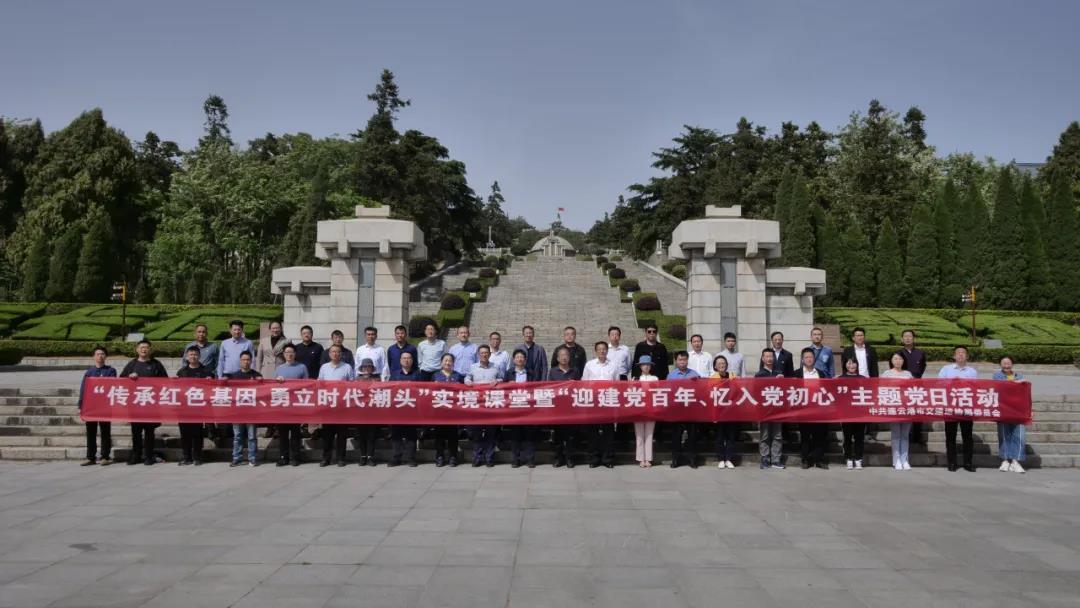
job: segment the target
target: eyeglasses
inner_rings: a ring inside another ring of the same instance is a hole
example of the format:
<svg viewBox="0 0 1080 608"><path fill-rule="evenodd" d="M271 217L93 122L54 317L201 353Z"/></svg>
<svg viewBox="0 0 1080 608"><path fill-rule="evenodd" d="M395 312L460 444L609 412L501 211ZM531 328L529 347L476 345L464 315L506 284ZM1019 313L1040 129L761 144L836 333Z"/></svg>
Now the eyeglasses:
<svg viewBox="0 0 1080 608"><path fill-rule="evenodd" d="M648 329L650 330L646 330L646 333L652 334L657 333L657 331L652 329Z"/></svg>

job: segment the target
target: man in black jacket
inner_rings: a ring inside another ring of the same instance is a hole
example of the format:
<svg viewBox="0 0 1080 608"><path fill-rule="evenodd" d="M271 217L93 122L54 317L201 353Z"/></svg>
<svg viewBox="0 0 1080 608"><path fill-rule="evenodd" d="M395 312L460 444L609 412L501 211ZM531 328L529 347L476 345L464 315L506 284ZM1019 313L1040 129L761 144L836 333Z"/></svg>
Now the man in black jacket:
<svg viewBox="0 0 1080 608"><path fill-rule="evenodd" d="M770 335L770 339L774 356L774 368L782 373L784 377L794 377L795 370L794 361L792 353L783 348L784 340L783 332L775 331Z"/></svg>
<svg viewBox="0 0 1080 608"><path fill-rule="evenodd" d="M571 326L564 327L564 342L561 346L565 347L568 351L570 355L570 367L576 370L579 375L583 372L587 359L587 354L585 350L581 345L576 343L576 329ZM549 368L555 368L558 364L556 355L553 353Z"/></svg>
<svg viewBox="0 0 1080 608"><path fill-rule="evenodd" d="M828 423L812 423L806 422L799 425L800 432L802 469L808 469L814 466L823 469L828 469L828 465L825 457ZM795 378L808 379L829 378L827 371L816 366L817 356L813 348L807 347L801 351L801 366L795 373Z"/></svg>
<svg viewBox="0 0 1080 608"><path fill-rule="evenodd" d="M905 329L902 333L902 342L903 346L898 352L904 360L903 369L910 372L914 378L922 378L926 369L927 362L925 352L915 347L915 332L911 329ZM916 421L911 424L910 442L925 445L926 443L922 435L921 423Z"/></svg>
<svg viewBox="0 0 1080 608"><path fill-rule="evenodd" d="M140 340L136 346L137 357L128 362L122 371L121 376L136 380L141 377L168 377L167 371L161 362L152 357L151 344L148 340ZM141 457L145 466L153 465L155 461L154 451L155 429L161 424L157 423L151 423L131 422L132 444L127 465L136 465Z"/></svg>
<svg viewBox="0 0 1080 608"><path fill-rule="evenodd" d="M645 340L635 346L632 361L635 362L631 369L631 376L635 379L639 378L641 373L636 363L644 355L650 356L653 362L652 373L660 380L666 380L670 364L669 354L665 346L658 339L658 327L651 323L645 327Z"/></svg>
<svg viewBox="0 0 1080 608"><path fill-rule="evenodd" d="M182 458L178 465L183 466L193 464L197 466L202 464L203 433L203 423L180 423L179 427L181 439ZM185 352L186 364L177 373L177 378L190 378L211 379L215 377L214 371L201 363L200 359L201 351L197 345L190 345Z"/></svg>
<svg viewBox="0 0 1080 608"><path fill-rule="evenodd" d="M855 359L858 363L859 375L864 377L875 378L879 376L877 355L873 347L865 343L866 337L864 327L855 327L851 335L853 345L844 349L841 358L841 369L845 368L847 360ZM872 423L867 423L865 433L866 439L873 441L876 437L876 426Z"/></svg>

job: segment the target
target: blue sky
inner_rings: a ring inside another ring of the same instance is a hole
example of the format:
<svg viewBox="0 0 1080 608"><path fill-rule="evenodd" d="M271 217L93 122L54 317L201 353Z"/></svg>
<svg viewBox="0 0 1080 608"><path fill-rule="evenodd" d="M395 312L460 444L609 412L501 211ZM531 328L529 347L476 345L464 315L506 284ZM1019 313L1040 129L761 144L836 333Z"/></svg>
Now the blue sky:
<svg viewBox="0 0 1080 608"><path fill-rule="evenodd" d="M560 205L569 226L584 229L609 209L626 186L652 176L651 155L689 123L729 131L742 115L774 132L785 119L835 128L875 97L896 111L918 104L928 116L929 141L942 153L965 151L1002 160L1043 161L1069 121L1079 119L1080 3L976 1L860 2L566 2L445 2L208 2L187 0L183 2L6 2L0 46L0 116L41 118L47 130L60 129L84 109L102 107L108 120L137 140L149 129L186 147L195 144L202 130L201 101L213 91L228 102L234 139L240 143L269 131L345 135L362 126L373 110L366 98L384 67L392 69L412 106L403 111L398 125L436 135L467 168L473 188L483 194L497 178L508 200L507 211L546 226Z"/></svg>

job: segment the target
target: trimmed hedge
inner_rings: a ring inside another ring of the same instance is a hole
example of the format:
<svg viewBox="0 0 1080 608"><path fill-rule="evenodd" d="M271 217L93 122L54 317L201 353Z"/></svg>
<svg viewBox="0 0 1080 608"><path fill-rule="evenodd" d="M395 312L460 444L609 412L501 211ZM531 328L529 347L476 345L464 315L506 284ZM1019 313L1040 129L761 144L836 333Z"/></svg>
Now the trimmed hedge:
<svg viewBox="0 0 1080 608"><path fill-rule="evenodd" d="M634 306L637 311L659 311L662 309L659 301L655 294L648 294L635 298Z"/></svg>
<svg viewBox="0 0 1080 608"><path fill-rule="evenodd" d="M618 255L611 257L611 261L616 262L618 262L623 261L623 257Z"/></svg>
<svg viewBox="0 0 1080 608"><path fill-rule="evenodd" d="M426 337L424 331L427 324L435 321L431 317L425 316L418 316L410 318L408 325L408 335L412 338L422 338Z"/></svg>
<svg viewBox="0 0 1080 608"><path fill-rule="evenodd" d="M454 310L465 309L467 303L465 299L454 293L449 293L443 297L441 304L441 308L447 310Z"/></svg>
<svg viewBox="0 0 1080 608"><path fill-rule="evenodd" d="M685 265L680 264L675 266L674 266L670 272L671 275L679 279L685 280L687 276L687 270Z"/></svg>
<svg viewBox="0 0 1080 608"><path fill-rule="evenodd" d="M970 361L997 362L1002 357L1007 355L1014 358L1015 363L1019 366L1026 364L1073 364L1080 365L1080 348L1069 346L1025 345L998 349L985 348L981 346L969 346L964 344L968 349ZM921 347L929 361L940 361L951 360L956 346L937 346ZM886 361L899 347L895 345L878 345L874 345L879 360Z"/></svg>
<svg viewBox="0 0 1080 608"><path fill-rule="evenodd" d="M616 264L612 262L606 262L601 265L602 270L606 273L616 268Z"/></svg>
<svg viewBox="0 0 1080 608"><path fill-rule="evenodd" d="M634 279L625 279L619 283L619 289L624 292L636 292L641 290L638 280Z"/></svg>
<svg viewBox="0 0 1080 608"><path fill-rule="evenodd" d="M479 279L475 278L468 278L463 282L462 290L468 292L479 292L483 290L484 286Z"/></svg>
<svg viewBox="0 0 1080 608"><path fill-rule="evenodd" d="M609 278L619 280L626 279L626 273L624 269L618 268L612 268L608 273Z"/></svg>
<svg viewBox="0 0 1080 608"><path fill-rule="evenodd" d="M17 348L0 348L0 365L6 366L16 365L20 363L23 357L23 354L21 350Z"/></svg>
<svg viewBox="0 0 1080 608"><path fill-rule="evenodd" d="M669 325L665 333L665 336L676 340L686 340L687 334L686 326L683 324L679 324L675 324Z"/></svg>
<svg viewBox="0 0 1080 608"><path fill-rule="evenodd" d="M605 264L609 262L608 258L604 256L597 256L595 259L596 264L601 267Z"/></svg>
<svg viewBox="0 0 1080 608"><path fill-rule="evenodd" d="M32 357L85 356L88 362L94 348L99 345L103 346L108 349L110 356L134 357L136 342L107 341L103 342L93 341L53 340L0 340L0 350L15 349L21 351L23 358ZM181 341L152 341L154 356L165 357L179 357L190 340Z"/></svg>
<svg viewBox="0 0 1080 608"><path fill-rule="evenodd" d="M486 267L479 270L478 276L485 279L496 278L498 274L494 268Z"/></svg>

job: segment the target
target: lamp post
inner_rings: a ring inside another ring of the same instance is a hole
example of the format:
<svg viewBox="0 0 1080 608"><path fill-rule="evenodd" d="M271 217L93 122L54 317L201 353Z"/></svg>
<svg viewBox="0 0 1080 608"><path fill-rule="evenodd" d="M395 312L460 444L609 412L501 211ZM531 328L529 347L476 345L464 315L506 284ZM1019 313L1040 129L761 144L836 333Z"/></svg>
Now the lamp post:
<svg viewBox="0 0 1080 608"><path fill-rule="evenodd" d="M972 318L971 323L971 333L972 345L977 345L976 320L977 290L976 285L971 285L968 291L963 294L961 299L963 303L970 303L971 307L971 314Z"/></svg>

